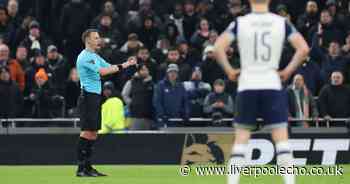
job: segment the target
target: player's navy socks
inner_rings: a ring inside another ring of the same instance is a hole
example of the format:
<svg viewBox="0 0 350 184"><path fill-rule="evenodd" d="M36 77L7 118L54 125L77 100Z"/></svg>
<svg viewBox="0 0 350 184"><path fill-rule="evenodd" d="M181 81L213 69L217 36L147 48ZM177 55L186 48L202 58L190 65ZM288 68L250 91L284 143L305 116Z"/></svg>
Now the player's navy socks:
<svg viewBox="0 0 350 184"><path fill-rule="evenodd" d="M277 164L281 167L292 168L293 166L293 157L292 152L290 148L289 143L286 141L282 141L284 142L280 142L276 143L276 144ZM284 181L285 184L295 184L295 176L292 172L292 174L284 173L286 174L282 174Z"/></svg>
<svg viewBox="0 0 350 184"><path fill-rule="evenodd" d="M240 172L237 171L239 171L244 167L246 163L245 160L247 145L245 144L235 144L232 149L232 154L227 167L228 171L230 172L228 176L228 184L239 184Z"/></svg>

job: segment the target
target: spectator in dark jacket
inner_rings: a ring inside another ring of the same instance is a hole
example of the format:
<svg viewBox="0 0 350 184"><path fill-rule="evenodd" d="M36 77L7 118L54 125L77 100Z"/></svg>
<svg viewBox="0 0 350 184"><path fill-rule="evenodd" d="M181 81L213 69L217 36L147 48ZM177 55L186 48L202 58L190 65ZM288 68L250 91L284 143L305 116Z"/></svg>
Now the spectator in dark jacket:
<svg viewBox="0 0 350 184"><path fill-rule="evenodd" d="M208 20L204 18L202 18L199 23L198 30L192 35L191 39L191 43L193 46L194 47L199 50L203 50L204 43L209 40L210 30L210 26Z"/></svg>
<svg viewBox="0 0 350 184"><path fill-rule="evenodd" d="M319 65L314 61L309 58L297 69L296 74L300 74L303 76L305 84L308 88L311 94L315 96L317 96L324 83L322 82L324 82L321 77L321 71Z"/></svg>
<svg viewBox="0 0 350 184"><path fill-rule="evenodd" d="M45 52L47 51L47 48L51 42L44 34L41 30L40 27L39 23L36 21L32 21L29 26L29 32L22 42L21 41L20 45L24 45L28 50L29 52L29 56L31 57L33 56L35 51L38 50Z"/></svg>
<svg viewBox="0 0 350 184"><path fill-rule="evenodd" d="M184 29L183 20L184 14L183 10L184 8L182 3L180 2L176 2L174 6L174 10L173 10L172 14L170 14L167 18L166 16L166 21L169 22L173 22L167 25L171 25L171 26L175 25L176 27L175 31L176 29L178 32L178 36L184 38ZM173 44L175 44L171 41L174 41L170 39L170 43Z"/></svg>
<svg viewBox="0 0 350 184"><path fill-rule="evenodd" d="M167 55L169 48L171 48L169 41L165 36L162 35L158 37L160 38L158 39L156 48L152 49L151 52L151 57L154 58L158 65L159 64L164 63L167 57ZM157 77L156 79L158 79Z"/></svg>
<svg viewBox="0 0 350 184"><path fill-rule="evenodd" d="M181 82L189 80L191 76L192 70L191 65L182 60L181 61L180 54L177 48L170 48L168 51L166 61L159 66L158 75L158 79L162 79L165 77L167 69L169 64L177 64L177 65L179 68L179 79Z"/></svg>
<svg viewBox="0 0 350 184"><path fill-rule="evenodd" d="M306 37L308 36L308 31L317 24L319 19L318 10L318 5L316 1L314 0L310 0L307 2L306 9L306 10L304 14L300 15L297 21L297 27L300 32Z"/></svg>
<svg viewBox="0 0 350 184"><path fill-rule="evenodd" d="M186 63L190 64L192 68L196 66L200 65L200 61L201 61L199 52L197 52L197 50L190 47L188 43L184 40L180 40L177 46L178 49L180 54L180 59L185 63Z"/></svg>
<svg viewBox="0 0 350 184"><path fill-rule="evenodd" d="M242 4L240 0L237 0L233 1L227 1L213 2L221 5L217 5L219 6L223 6L223 8L219 7L213 7L216 9L221 9L223 10L218 10L220 14L219 14L217 19L213 20L215 21L214 24L217 31L218 29L218 32L223 32L228 27L231 22L237 19L237 17L242 16L244 12L247 8L246 6Z"/></svg>
<svg viewBox="0 0 350 184"><path fill-rule="evenodd" d="M69 0L71 1L64 5L61 15L59 24L61 29L60 33L61 33L64 48L64 54L69 61L75 61L76 57L82 49L83 46L81 40L81 35L83 31L88 28L92 19L92 15L90 5L82 0ZM70 63L73 65L73 62Z"/></svg>
<svg viewBox="0 0 350 184"><path fill-rule="evenodd" d="M30 16L25 16L22 21L20 27L19 26L16 30L15 36L14 43L13 47L16 47L20 45L20 44L28 34L29 30L29 27L31 23L34 19L34 17Z"/></svg>
<svg viewBox="0 0 350 184"><path fill-rule="evenodd" d="M158 83L155 90L153 100L153 104L156 110L156 118L159 127L166 126L179 126L180 124L173 122L168 122L168 118L183 118L185 124L189 117L189 104L187 94L182 82L178 82L178 75L179 69L176 64L170 64L167 70L167 74L166 78Z"/></svg>
<svg viewBox="0 0 350 184"><path fill-rule="evenodd" d="M129 109L131 120L131 124L129 128L133 130L149 130L154 125L152 120L154 111L152 101L154 89L153 88L154 85L148 69L146 65L140 64L138 67L137 72L133 78L126 83L123 89L122 94L123 98Z"/></svg>
<svg viewBox="0 0 350 184"><path fill-rule="evenodd" d="M350 20L350 14L348 6L349 8L349 4L347 7L346 5L343 11L345 12L344 15L345 15L344 19L344 23L348 23ZM346 30L348 31L350 30L350 26L349 24L345 24L347 25L344 25ZM350 3L350 2L345 2L342 4L346 4L345 5ZM343 1L347 1L349 0L345 0Z"/></svg>
<svg viewBox="0 0 350 184"><path fill-rule="evenodd" d="M331 84L326 86L321 90L319 98L319 104L320 112L321 116L327 119L334 118L349 118L350 116L350 92L348 88L344 85L344 78L342 73L338 71L334 71L331 76Z"/></svg>
<svg viewBox="0 0 350 184"><path fill-rule="evenodd" d="M214 91L206 96L204 103L204 113L208 116L212 118L215 125L220 125L222 120L222 118L228 118L233 117L234 109L234 104L232 99L230 95L226 93L225 92L225 84L224 80L220 79L217 79L214 83Z"/></svg>
<svg viewBox="0 0 350 184"><path fill-rule="evenodd" d="M113 51L121 46L122 42L122 37L123 37L120 31L115 27L113 27L113 20L110 14L103 14L99 16L99 23L97 26L97 28L101 37L101 41L102 47L100 51L101 55L107 60L111 60Z"/></svg>
<svg viewBox="0 0 350 184"><path fill-rule="evenodd" d="M21 24L22 18L23 18L18 12L18 8L19 4L17 0L9 0L7 3L7 9L9 17L10 22L13 24L15 29L17 29Z"/></svg>
<svg viewBox="0 0 350 184"><path fill-rule="evenodd" d="M195 2L194 4L193 0L186 0L184 4L184 14L183 23L184 35L186 40L189 41L191 40L191 36L195 33L196 29L196 25L198 24L198 17L195 11Z"/></svg>
<svg viewBox="0 0 350 184"><path fill-rule="evenodd" d="M316 103L313 96L308 89L304 82L304 79L302 75L298 74L294 76L292 85L288 87L287 91L288 93L289 114L291 118L300 119L302 119L317 118L319 114L317 108ZM299 121L297 122L292 122L292 125L295 126L305 127L305 128L309 127L309 122L305 121Z"/></svg>
<svg viewBox="0 0 350 184"><path fill-rule="evenodd" d="M332 72L337 70L346 73L349 64L346 60L341 54L341 50L339 42L335 41L333 41L329 44L328 51L324 51L320 46L320 44L324 41L317 36L314 37L312 47L310 54L312 60L318 61L321 67L321 76L324 83L327 83L330 78Z"/></svg>
<svg viewBox="0 0 350 184"><path fill-rule="evenodd" d="M20 90L17 84L11 80L10 76L10 72L8 68L4 67L0 67L0 99L1 103L0 108L0 118L15 118L19 116L21 112L23 103L23 98Z"/></svg>
<svg viewBox="0 0 350 184"><path fill-rule="evenodd" d="M56 46L54 45L50 45L47 50L47 54L48 74L50 77L51 86L56 92L57 93L61 95L65 95L64 94L65 83L61 81L65 81L67 78L69 71L68 65L66 60L63 56L63 55L59 53Z"/></svg>
<svg viewBox="0 0 350 184"><path fill-rule="evenodd" d="M101 13L96 17L94 18L92 22L92 26L97 26L99 23L102 17L102 16L109 15L112 19L112 26L114 27L118 26L119 31L122 32L123 32L121 27L122 23L121 17L117 11L115 9L115 5L112 0L108 0L104 2Z"/></svg>
<svg viewBox="0 0 350 184"><path fill-rule="evenodd" d="M77 100L79 96L81 91L80 86L79 76L77 71L76 68L72 68L70 72L68 80L65 85L65 93L64 97L66 102L66 110L68 117L78 117L77 104Z"/></svg>
<svg viewBox="0 0 350 184"><path fill-rule="evenodd" d="M213 1L207 0L203 0L205 1L198 1L197 8L196 6L196 11L198 15L198 17L202 17L207 19L209 22L213 22L217 19L218 13L218 12L213 6Z"/></svg>
<svg viewBox="0 0 350 184"><path fill-rule="evenodd" d="M141 47L138 51L137 55L138 63L146 65L147 69L149 70L149 74L151 75L153 81L155 81L157 77L157 61L150 57L150 53L148 49L145 47Z"/></svg>
<svg viewBox="0 0 350 184"><path fill-rule="evenodd" d="M204 51L203 61L202 62L201 67L203 74L203 81L208 83L212 85L216 79L223 78L225 77L225 75L222 69L216 61L214 53L214 47L212 46L208 46Z"/></svg>
<svg viewBox="0 0 350 184"><path fill-rule="evenodd" d="M140 40L144 45L146 47L149 49L151 49L155 47L156 43L158 38L159 32L158 28L155 26L153 18L148 16L143 19L143 26L139 29L138 29L137 33L140 39Z"/></svg>
<svg viewBox="0 0 350 184"><path fill-rule="evenodd" d="M346 18L345 14L348 14L349 11L342 12L340 9L341 2L334 0L327 0L326 5L327 10L329 11L334 20L334 22L340 30L344 31L348 25L347 26L348 22L346 22ZM342 5L343 7L345 6L343 5Z"/></svg>
<svg viewBox="0 0 350 184"><path fill-rule="evenodd" d="M34 57L30 60L32 60L31 65L25 72L25 77L26 75L25 82L25 87L24 94L25 96L29 95L29 93L35 85L35 75L38 71L38 70L42 68L46 71L49 71L47 62L44 55L41 51L37 50L35 53Z"/></svg>
<svg viewBox="0 0 350 184"><path fill-rule="evenodd" d="M191 117L202 117L203 115L203 108L204 100L207 95L207 94L211 92L211 85L202 81L202 72L200 68L201 67L195 67L192 73L192 76L190 81L188 81L184 82L184 86L186 91L187 92L190 103L190 107Z"/></svg>
<svg viewBox="0 0 350 184"><path fill-rule="evenodd" d="M127 29L126 27L127 32L135 32L142 27L144 22L142 21L146 18L144 17L153 17L153 20L154 24L156 27L161 26L161 21L160 19L155 13L152 9L152 0L140 0L139 2L139 6L138 11L134 11L130 10L127 15L126 19L126 23Z"/></svg>
<svg viewBox="0 0 350 184"><path fill-rule="evenodd" d="M321 13L320 20L319 24L314 25L309 31L309 37L308 35L309 41L310 44L313 38L314 38L315 34L319 35L322 39L323 40L323 44L322 45L326 48L329 46L330 42L335 40L340 43L343 42L344 38L344 34L339 30L334 22L334 20L329 11L327 10L323 10Z"/></svg>
<svg viewBox="0 0 350 184"><path fill-rule="evenodd" d="M52 106L52 98L54 95L54 93L48 82L48 78L47 74L44 69L39 69L39 70L35 75L35 85L32 90L29 96L30 99L34 104L32 117L39 118L52 118L51 114Z"/></svg>
<svg viewBox="0 0 350 184"><path fill-rule="evenodd" d="M8 13L6 8L2 6L0 6L0 37L2 41L3 39L3 43L12 44L10 43L14 40L15 32L15 28L11 21L10 20Z"/></svg>
<svg viewBox="0 0 350 184"><path fill-rule="evenodd" d="M175 46L178 41L179 40L184 38L182 36L181 38L180 32L179 34L178 28L174 23L170 23L166 25L165 29L164 33L165 31L165 36L169 41L171 46Z"/></svg>

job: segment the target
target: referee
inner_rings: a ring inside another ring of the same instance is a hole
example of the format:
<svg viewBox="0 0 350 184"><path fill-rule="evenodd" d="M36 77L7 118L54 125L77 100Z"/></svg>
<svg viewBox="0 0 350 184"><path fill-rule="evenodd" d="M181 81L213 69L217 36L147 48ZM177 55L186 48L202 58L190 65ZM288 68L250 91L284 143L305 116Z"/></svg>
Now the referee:
<svg viewBox="0 0 350 184"><path fill-rule="evenodd" d="M81 94L78 101L78 105L80 114L81 131L77 147L78 170L77 171L76 176L81 177L88 177L107 176L99 172L92 167L90 160L93 146L97 138L97 132L101 127L101 76L104 76L116 73L132 65L136 65L136 60L134 57L130 57L127 62L120 65L111 65L98 55L97 52L101 47L101 39L97 30L93 29L87 29L82 35L82 40L85 44L85 48L78 56L76 65L80 78L81 89Z"/></svg>

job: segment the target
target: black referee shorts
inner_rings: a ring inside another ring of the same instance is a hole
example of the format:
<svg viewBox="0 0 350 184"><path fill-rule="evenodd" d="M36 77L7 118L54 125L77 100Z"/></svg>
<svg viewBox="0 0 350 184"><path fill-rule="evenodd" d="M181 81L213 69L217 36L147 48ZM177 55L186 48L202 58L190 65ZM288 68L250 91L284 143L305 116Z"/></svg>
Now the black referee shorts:
<svg viewBox="0 0 350 184"><path fill-rule="evenodd" d="M82 91L78 100L78 105L80 117L80 126L82 131L97 131L101 129L101 99L102 99L101 95L87 92L86 91Z"/></svg>

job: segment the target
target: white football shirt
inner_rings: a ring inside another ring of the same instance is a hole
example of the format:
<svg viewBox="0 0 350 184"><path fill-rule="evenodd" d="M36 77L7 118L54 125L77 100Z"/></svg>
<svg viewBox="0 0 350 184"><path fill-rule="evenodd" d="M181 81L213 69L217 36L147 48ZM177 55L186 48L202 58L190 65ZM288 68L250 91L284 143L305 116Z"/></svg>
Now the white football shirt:
<svg viewBox="0 0 350 184"><path fill-rule="evenodd" d="M230 24L226 31L231 35L231 39L232 41L236 40L238 45L241 63L241 73L239 79L238 91L251 90L280 90L282 87L280 78L278 74L278 70L281 56L284 44L284 42L297 32L296 30L285 18L272 13L266 12L268 13L251 13L244 16L240 17L235 21Z"/></svg>

